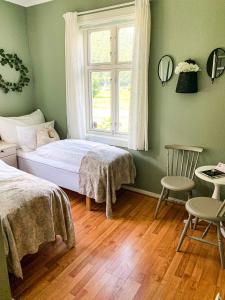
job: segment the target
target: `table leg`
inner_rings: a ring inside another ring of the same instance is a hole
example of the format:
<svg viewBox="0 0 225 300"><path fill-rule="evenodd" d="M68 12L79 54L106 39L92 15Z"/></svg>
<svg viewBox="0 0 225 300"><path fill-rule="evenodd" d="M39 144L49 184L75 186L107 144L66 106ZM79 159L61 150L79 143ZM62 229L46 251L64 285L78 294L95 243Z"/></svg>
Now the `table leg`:
<svg viewBox="0 0 225 300"><path fill-rule="evenodd" d="M219 200L220 200L220 185L216 184L214 184L214 191L212 197L213 198Z"/></svg>
<svg viewBox="0 0 225 300"><path fill-rule="evenodd" d="M216 184L214 184L214 191L212 197L213 198L219 200L220 200L220 185ZM220 226L221 232L224 238L225 238L225 228L222 222L220 222Z"/></svg>

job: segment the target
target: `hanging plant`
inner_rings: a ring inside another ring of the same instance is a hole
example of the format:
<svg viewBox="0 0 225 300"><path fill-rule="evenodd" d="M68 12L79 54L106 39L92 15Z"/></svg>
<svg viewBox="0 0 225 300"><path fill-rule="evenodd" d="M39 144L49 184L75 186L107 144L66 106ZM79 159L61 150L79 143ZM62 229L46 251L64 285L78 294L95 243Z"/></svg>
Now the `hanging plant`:
<svg viewBox="0 0 225 300"><path fill-rule="evenodd" d="M0 88L6 93L10 92L8 91L13 91L22 92L23 88L29 84L30 80L28 76L29 71L27 67L23 64L22 60L16 55L18 54L9 54L5 53L4 49L0 49L0 63L3 67L4 66L8 64L11 68L13 68L20 73L19 79L18 82L11 82L4 80L2 75L0 73Z"/></svg>
<svg viewBox="0 0 225 300"><path fill-rule="evenodd" d="M200 70L200 68L193 59L189 59L184 62L179 63L175 70L175 73L179 75L176 90L177 93L194 93L198 92L198 85L197 74Z"/></svg>

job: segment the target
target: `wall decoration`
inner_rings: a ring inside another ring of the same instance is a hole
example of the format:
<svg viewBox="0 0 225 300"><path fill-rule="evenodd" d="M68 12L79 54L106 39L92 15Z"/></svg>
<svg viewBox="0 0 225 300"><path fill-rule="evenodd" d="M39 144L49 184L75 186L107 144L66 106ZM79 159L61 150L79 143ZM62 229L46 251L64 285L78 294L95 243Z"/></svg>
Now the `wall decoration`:
<svg viewBox="0 0 225 300"><path fill-rule="evenodd" d="M219 77L224 73L225 67L225 50L221 48L216 48L218 49L214 49L210 54L208 58L207 65L207 71L208 75L211 79L212 83L213 83L215 79Z"/></svg>
<svg viewBox="0 0 225 300"><path fill-rule="evenodd" d="M4 80L3 75L0 74L0 88L6 93L10 92L8 91L13 91L22 92L23 88L29 84L30 80L28 76L29 71L27 67L23 64L22 60L16 55L18 54L11 54L5 53L4 49L0 49L0 63L3 67L4 66L8 64L11 68L13 68L20 73L20 76L18 82L11 82Z"/></svg>
<svg viewBox="0 0 225 300"><path fill-rule="evenodd" d="M177 82L176 92L179 93L194 93L198 92L198 89L197 72L201 70L194 60L190 59L189 59L184 62L179 63L176 68L175 71L176 74L179 74L178 83Z"/></svg>
<svg viewBox="0 0 225 300"><path fill-rule="evenodd" d="M160 60L158 66L158 76L162 84L163 85L171 79L173 74L174 69L174 65L172 57L168 55L164 55Z"/></svg>

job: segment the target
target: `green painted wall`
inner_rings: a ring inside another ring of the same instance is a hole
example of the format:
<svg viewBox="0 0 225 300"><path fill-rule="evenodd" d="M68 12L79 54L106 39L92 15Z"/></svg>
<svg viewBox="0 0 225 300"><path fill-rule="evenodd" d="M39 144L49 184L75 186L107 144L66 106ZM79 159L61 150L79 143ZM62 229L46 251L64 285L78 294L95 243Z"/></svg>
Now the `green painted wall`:
<svg viewBox="0 0 225 300"><path fill-rule="evenodd" d="M137 180L137 187L156 192L160 192L160 180L165 171L165 156L164 145L168 143L179 143L204 146L207 150L202 156L200 164L212 164L221 161L225 161L225 76L215 81L214 85L211 84L205 70L208 54L216 47L225 47L225 7L224 0L153 0L151 4L152 10L152 26L151 53L149 75L149 137L151 150L147 152L133 152L136 162L138 175ZM27 9L28 30L35 82L35 105L43 110L48 119L56 119L60 133L65 136L66 132L65 76L64 65L64 21L62 17L63 13L69 11L81 11L128 1L103 0L99 1L84 0L55 0L55 1ZM162 88L157 76L157 66L159 58L165 54L171 54L177 63L190 57L194 59L200 64L202 71L199 75L199 94L175 94L177 78L176 74L166 86ZM202 193L206 194L211 190L205 187Z"/></svg>
<svg viewBox="0 0 225 300"><path fill-rule="evenodd" d="M4 48L6 53L17 53L19 57L21 57L25 64L29 68L31 76L31 61L29 52L27 31L26 22L26 12L25 8L0 0L0 48ZM13 115L17 115L29 112L33 109L34 105L33 92L32 83L24 89L22 93L12 92L6 94L0 89L0 116ZM0 66L0 73L5 76L8 80L18 79L18 74L14 71L8 67L4 67Z"/></svg>

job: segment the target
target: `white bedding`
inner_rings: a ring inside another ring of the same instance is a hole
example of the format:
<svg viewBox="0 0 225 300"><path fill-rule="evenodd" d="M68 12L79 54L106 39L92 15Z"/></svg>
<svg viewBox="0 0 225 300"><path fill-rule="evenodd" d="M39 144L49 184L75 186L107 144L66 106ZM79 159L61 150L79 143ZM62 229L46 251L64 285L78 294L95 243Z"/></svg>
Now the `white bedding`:
<svg viewBox="0 0 225 300"><path fill-rule="evenodd" d="M0 212L2 223L5 252L6 253L9 271L14 273L18 277L23 277L20 261L25 255L37 252L41 244L49 242L55 241L56 235L60 235L69 248L74 247L74 228L71 213L71 209L69 200L66 194L55 184L31 175L9 166L0 160Z"/></svg>
<svg viewBox="0 0 225 300"><path fill-rule="evenodd" d="M20 176L22 174L24 174L24 172L15 168L10 166L1 160L0 161L0 181L3 180L9 179Z"/></svg>
<svg viewBox="0 0 225 300"><path fill-rule="evenodd" d="M51 143L40 147L34 151L29 152L25 152L21 150L17 150L17 155L20 157L58 168L76 173L79 173L81 162L83 158L89 151L93 151L99 147L102 147L103 144L84 140L65 139L67 140L62 140ZM117 148L113 147L116 151Z"/></svg>

